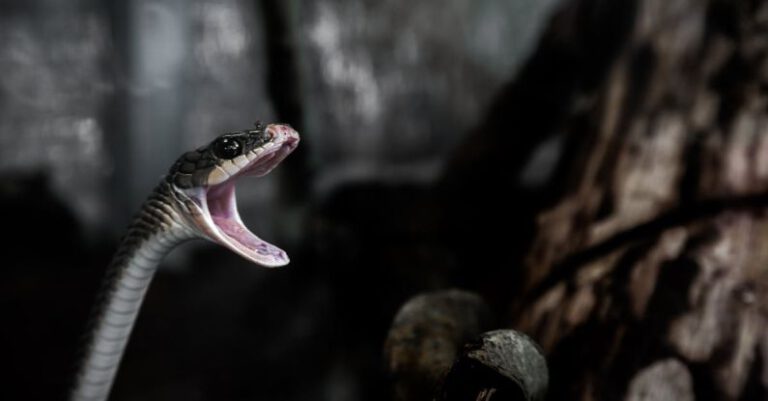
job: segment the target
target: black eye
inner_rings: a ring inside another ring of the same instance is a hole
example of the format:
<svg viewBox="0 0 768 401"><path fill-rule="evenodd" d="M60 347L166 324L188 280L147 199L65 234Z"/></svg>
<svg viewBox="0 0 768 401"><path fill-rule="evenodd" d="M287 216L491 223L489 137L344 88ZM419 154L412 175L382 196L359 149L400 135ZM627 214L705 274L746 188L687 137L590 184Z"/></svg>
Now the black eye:
<svg viewBox="0 0 768 401"><path fill-rule="evenodd" d="M240 144L237 140L230 138L220 138L215 142L213 149L215 155L220 158L225 159L231 159L240 155L242 150Z"/></svg>

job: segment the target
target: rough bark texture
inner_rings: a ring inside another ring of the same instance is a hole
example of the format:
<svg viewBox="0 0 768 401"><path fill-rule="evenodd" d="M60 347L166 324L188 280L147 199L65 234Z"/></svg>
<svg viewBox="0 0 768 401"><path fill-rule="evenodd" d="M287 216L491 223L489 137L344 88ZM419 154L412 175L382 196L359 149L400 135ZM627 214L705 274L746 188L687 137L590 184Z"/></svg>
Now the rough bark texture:
<svg viewBox="0 0 768 401"><path fill-rule="evenodd" d="M615 21L627 22L625 34L615 37L616 49L597 65L605 69L594 81L582 80L578 89L563 92L569 107L561 107L550 120L560 127L567 143L559 171L567 173L567 188L553 195L552 206L539 213L522 272L522 296L513 302L514 327L532 335L548 354L552 377L549 399L610 400L648 400L765 399L768 373L763 367L768 351L768 181L768 3L761 1L643 0L622 2L621 10L607 1L570 1L554 19L540 46L571 40L561 32L575 33L574 53L609 39L597 39L583 32L621 32Z"/></svg>

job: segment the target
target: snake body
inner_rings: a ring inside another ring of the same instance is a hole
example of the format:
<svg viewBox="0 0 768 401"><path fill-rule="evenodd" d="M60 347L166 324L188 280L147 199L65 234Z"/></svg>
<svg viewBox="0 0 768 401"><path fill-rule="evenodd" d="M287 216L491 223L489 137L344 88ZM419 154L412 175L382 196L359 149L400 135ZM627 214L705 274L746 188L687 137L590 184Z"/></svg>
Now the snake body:
<svg viewBox="0 0 768 401"><path fill-rule="evenodd" d="M73 401L95 401L107 399L143 299L160 261L175 246L187 240L202 238L218 243L257 264L268 267L280 266L289 263L285 252L253 235L244 225L237 211L234 188L235 179L244 175L264 176L298 146L299 135L287 125L271 124L265 127L257 124L256 129L222 135L208 145L182 155L145 202L126 232L113 259L108 268L89 334L85 357L82 361L71 397Z"/></svg>

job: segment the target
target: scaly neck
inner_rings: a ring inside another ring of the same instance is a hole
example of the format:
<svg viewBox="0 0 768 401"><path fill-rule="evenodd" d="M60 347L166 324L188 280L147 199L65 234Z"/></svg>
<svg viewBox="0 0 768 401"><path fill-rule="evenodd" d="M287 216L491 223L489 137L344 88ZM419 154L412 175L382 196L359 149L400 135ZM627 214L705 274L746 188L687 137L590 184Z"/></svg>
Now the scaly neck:
<svg viewBox="0 0 768 401"><path fill-rule="evenodd" d="M106 400L108 396L122 356L145 294L160 261L170 250L180 243L194 237L193 233L179 224L177 212L168 205L166 192L159 188L145 203L129 228L118 249L108 269L90 331L85 357L79 370L74 390L71 396L71 401L83 401Z"/></svg>

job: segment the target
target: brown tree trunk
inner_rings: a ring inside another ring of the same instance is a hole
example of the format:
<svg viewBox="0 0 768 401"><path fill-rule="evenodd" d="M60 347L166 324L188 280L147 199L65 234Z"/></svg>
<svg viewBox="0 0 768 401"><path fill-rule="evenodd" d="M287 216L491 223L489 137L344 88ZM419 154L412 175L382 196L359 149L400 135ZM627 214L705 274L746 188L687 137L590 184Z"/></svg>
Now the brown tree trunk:
<svg viewBox="0 0 768 401"><path fill-rule="evenodd" d="M566 151L566 171L570 171L569 185L552 207L538 215L534 238L524 263L523 296L515 302L515 327L532 335L549 355L552 378L551 399L625 400L761 399L766 396L768 373L763 367L768 349L768 88L768 3L761 1L644 0L624 3L633 13L627 38L611 60L601 81L575 99L563 125L571 145ZM549 37L566 16L585 15L587 10L606 6L601 1L576 1L554 18ZM574 22L575 29L595 29L578 25L587 21ZM610 15L599 23L610 24Z"/></svg>

